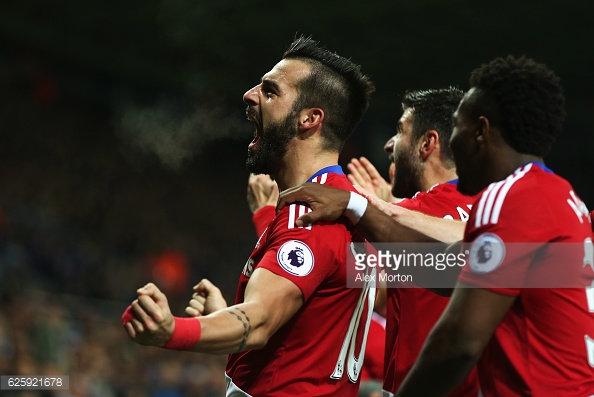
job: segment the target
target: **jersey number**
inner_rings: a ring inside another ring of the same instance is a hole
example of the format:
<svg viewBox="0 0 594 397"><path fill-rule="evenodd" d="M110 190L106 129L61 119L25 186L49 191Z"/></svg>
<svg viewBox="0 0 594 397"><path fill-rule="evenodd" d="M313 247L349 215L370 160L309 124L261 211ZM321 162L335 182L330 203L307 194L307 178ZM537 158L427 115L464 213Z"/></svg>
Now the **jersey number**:
<svg viewBox="0 0 594 397"><path fill-rule="evenodd" d="M458 213L459 217L459 219L463 222L467 222L469 218L469 213L459 206L457 206L456 209ZM456 220L453 216L448 214L444 216L444 219L452 220ZM468 204L467 206L470 210L472 206L473 205Z"/></svg>
<svg viewBox="0 0 594 397"><path fill-rule="evenodd" d="M351 320L336 363L334 371L330 377L333 379L341 379L343 375L346 366L349 379L352 383L356 382L359 376L363 361L368 333L373 311L376 291L375 281L365 281L362 290L361 295L353 313ZM361 347L359 350L359 355L355 358L357 333L366 302L367 302L367 318ZM375 280L376 270L374 267L371 271L371 280ZM351 243L351 250L354 256L356 254L354 244Z"/></svg>

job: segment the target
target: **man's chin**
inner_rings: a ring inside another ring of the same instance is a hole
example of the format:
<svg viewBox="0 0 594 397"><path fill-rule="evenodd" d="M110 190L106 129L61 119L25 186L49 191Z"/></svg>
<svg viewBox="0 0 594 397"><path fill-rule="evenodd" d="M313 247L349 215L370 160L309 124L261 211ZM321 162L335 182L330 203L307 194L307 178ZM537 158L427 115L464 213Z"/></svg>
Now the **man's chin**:
<svg viewBox="0 0 594 397"><path fill-rule="evenodd" d="M415 187L409 186L400 182L401 183L394 183L391 192L392 196L399 199L411 198L420 190Z"/></svg>
<svg viewBox="0 0 594 397"><path fill-rule="evenodd" d="M250 152L246 161L246 167L249 172L255 174L272 174L271 167L270 167L257 156L252 156Z"/></svg>

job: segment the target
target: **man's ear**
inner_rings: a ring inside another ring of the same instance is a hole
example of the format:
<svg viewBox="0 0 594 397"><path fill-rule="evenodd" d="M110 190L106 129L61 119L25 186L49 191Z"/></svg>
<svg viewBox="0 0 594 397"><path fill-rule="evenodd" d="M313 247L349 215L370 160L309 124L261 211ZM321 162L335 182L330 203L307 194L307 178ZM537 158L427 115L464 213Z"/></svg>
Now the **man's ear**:
<svg viewBox="0 0 594 397"><path fill-rule="evenodd" d="M425 133L421 139L420 144L419 150L421 158L424 162L431 154L439 145L439 133L435 130L430 130Z"/></svg>
<svg viewBox="0 0 594 397"><path fill-rule="evenodd" d="M475 139L477 143L485 143L485 140L493 138L491 135L493 132L488 118L484 116L480 116L477 121L477 124L475 134Z"/></svg>
<svg viewBox="0 0 594 397"><path fill-rule="evenodd" d="M324 111L320 108L307 108L309 109L304 109L299 113L298 120L299 130L302 131L310 130L310 129L318 127L322 123L324 119Z"/></svg>

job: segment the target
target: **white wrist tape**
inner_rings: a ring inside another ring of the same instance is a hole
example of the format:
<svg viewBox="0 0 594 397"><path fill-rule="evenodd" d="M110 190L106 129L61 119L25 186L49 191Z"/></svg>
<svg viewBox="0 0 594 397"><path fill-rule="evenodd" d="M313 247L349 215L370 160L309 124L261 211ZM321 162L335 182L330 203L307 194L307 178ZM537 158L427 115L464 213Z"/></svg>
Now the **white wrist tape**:
<svg viewBox="0 0 594 397"><path fill-rule="evenodd" d="M350 198L344 213L345 217L354 225L358 222L365 212L368 204L368 202L366 198L354 192L350 192Z"/></svg>

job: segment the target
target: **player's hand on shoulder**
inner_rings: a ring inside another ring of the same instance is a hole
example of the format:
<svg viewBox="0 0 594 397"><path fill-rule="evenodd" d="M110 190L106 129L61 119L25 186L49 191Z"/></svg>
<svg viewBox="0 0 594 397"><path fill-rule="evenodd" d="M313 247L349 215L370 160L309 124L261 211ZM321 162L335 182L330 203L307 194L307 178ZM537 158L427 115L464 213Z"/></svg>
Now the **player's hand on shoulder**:
<svg viewBox="0 0 594 397"><path fill-rule="evenodd" d="M271 205L272 206L276 206L279 195L279 190L275 181L268 175L261 174L257 175L251 173L248 180L247 193L247 199L251 212L254 213L265 206Z"/></svg>
<svg viewBox="0 0 594 397"><path fill-rule="evenodd" d="M138 297L130 306L125 313L124 326L130 338L139 344L159 347L164 345L169 339L173 333L175 325L173 317L170 310L166 296L162 293L156 285L150 283L137 290Z"/></svg>
<svg viewBox="0 0 594 397"><path fill-rule="evenodd" d="M313 211L300 216L296 221L296 226L308 226L315 222L322 221L333 221L341 217L346 209L350 199L350 192L348 191L321 184L308 182L286 190L281 193L279 199L277 206L277 213L283 208L293 203L306 203Z"/></svg>
<svg viewBox="0 0 594 397"><path fill-rule="evenodd" d="M194 288L195 293L193 295L185 311L188 316L195 317L205 315L227 308L227 304L219 288L214 285L207 279L202 279Z"/></svg>

